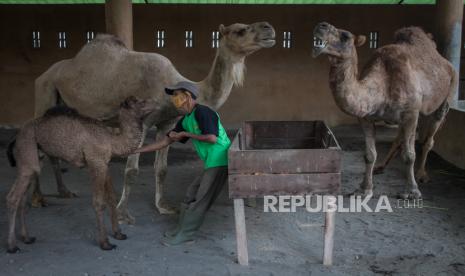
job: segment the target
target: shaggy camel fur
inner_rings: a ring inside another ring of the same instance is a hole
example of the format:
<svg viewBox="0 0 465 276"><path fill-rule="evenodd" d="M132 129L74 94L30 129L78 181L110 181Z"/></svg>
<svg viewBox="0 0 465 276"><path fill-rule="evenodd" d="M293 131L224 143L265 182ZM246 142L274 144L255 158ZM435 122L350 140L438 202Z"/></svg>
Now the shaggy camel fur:
<svg viewBox="0 0 465 276"><path fill-rule="evenodd" d="M119 115L121 134L114 135L101 123L93 119L79 115L75 110L62 107L56 107L47 111L44 116L36 119L28 123L22 128L17 136L15 145L11 144L9 148L9 161L14 165L16 156L17 177L7 197L9 223L8 252L13 254L19 250L16 244L15 222L18 209L20 214L21 228L21 239L25 244L33 243L36 239L29 236L25 222L25 209L27 194L27 189L30 183L36 183L40 172L39 155L39 149L48 155L66 161L75 166L89 168L93 186L93 206L97 215L98 239L100 247L104 250L110 250L116 247L109 243L105 226L103 214L105 207L109 207L112 229L114 238L121 240L127 239L125 235L121 233L117 219L116 208L116 200L108 168L111 157L117 155L127 155L133 152L139 145L142 138L142 126L144 118L153 110L154 104L151 100L139 100L134 97L130 97L121 104Z"/></svg>
<svg viewBox="0 0 465 276"><path fill-rule="evenodd" d="M180 114L164 92L164 88L188 79L180 74L167 58L159 54L130 51L115 37L107 35L100 35L90 43L83 47L73 59L64 60L55 64L37 79L35 85L35 117L41 116L45 110L55 105L59 96L66 105L76 109L82 114L100 120L109 119L113 117L120 101L129 95L152 99L160 106L144 122L144 138L148 127L157 126L156 140L161 139L174 125ZM275 31L268 22L260 22L248 25L237 23L226 27L222 25L218 26L221 36L215 59L208 75L204 80L197 83L200 93L198 102L217 110L227 100L234 85L241 85L244 77L245 57L263 48L272 47L275 43ZM126 167L123 192L118 207L120 222L134 223L134 219L128 212L128 199L131 187L136 180L138 172L139 154L129 156ZM174 211L163 201L163 185L166 173L168 147L156 152L155 163L154 162L156 187L155 204L160 213L170 213ZM41 198L40 193L35 196Z"/></svg>
<svg viewBox="0 0 465 276"><path fill-rule="evenodd" d="M433 137L446 116L448 109L448 101L453 95L457 82L457 74L452 65L437 52L436 46L432 40L424 31L417 27L410 27L399 30L396 35L396 43L382 47L376 50L370 60L359 75L358 70L358 61L356 47L363 45L365 41L365 36L356 36L345 30L339 29L323 21L314 28L314 36L322 40L322 45L314 47L313 53L315 57L321 54L327 54L331 66L329 80L331 89L337 105L345 112L358 118L364 131L366 146L366 170L364 179L358 192L370 197L373 193L373 170L377 155L375 145L375 132L374 121L383 120L399 124L399 133L393 148L398 144L402 147L402 157L407 168L407 177L408 183L404 193L400 194L404 198L420 198L421 196L414 174L415 151L414 147L416 130L419 117L423 117L425 124L425 136L417 178L426 178L425 164L427 156L434 143Z"/></svg>

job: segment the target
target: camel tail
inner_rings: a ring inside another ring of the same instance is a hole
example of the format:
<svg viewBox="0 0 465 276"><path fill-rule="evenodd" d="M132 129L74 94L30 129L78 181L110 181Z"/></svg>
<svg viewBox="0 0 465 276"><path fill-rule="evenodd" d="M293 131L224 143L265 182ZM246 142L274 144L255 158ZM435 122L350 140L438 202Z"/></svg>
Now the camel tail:
<svg viewBox="0 0 465 276"><path fill-rule="evenodd" d="M16 167L16 159L15 159L13 151L16 143L16 139L13 140L13 141L9 143L7 150L7 156L11 167Z"/></svg>

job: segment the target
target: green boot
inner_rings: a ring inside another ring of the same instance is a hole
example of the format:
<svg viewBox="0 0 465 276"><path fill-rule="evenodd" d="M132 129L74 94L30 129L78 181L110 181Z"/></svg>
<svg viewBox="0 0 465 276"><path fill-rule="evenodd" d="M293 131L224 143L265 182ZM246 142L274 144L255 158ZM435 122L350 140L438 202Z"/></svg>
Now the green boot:
<svg viewBox="0 0 465 276"><path fill-rule="evenodd" d="M180 209L180 210L178 222L175 228L164 232L164 237L171 237L175 236L180 229L180 226L184 218L186 209L188 208L188 204L182 203L181 202Z"/></svg>
<svg viewBox="0 0 465 276"><path fill-rule="evenodd" d="M186 209L183 217L179 224L179 228L175 235L168 237L162 238L161 243L166 246L173 246L188 243L194 242L194 237L197 231L200 227L204 219L205 212L194 211L192 210Z"/></svg>

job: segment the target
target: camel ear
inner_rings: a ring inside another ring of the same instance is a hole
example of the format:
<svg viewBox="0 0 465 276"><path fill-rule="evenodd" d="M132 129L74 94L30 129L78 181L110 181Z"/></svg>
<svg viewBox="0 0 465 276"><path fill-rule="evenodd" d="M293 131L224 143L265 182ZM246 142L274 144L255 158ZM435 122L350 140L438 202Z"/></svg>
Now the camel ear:
<svg viewBox="0 0 465 276"><path fill-rule="evenodd" d="M366 36L362 35L358 35L358 37L357 35L354 41L354 45L357 47L359 47L363 45L366 41Z"/></svg>
<svg viewBox="0 0 465 276"><path fill-rule="evenodd" d="M229 29L222 24L220 24L219 28L219 32L220 32L222 36L226 36L229 32Z"/></svg>
<svg viewBox="0 0 465 276"><path fill-rule="evenodd" d="M432 40L434 40L434 37L432 33L427 33L427 36Z"/></svg>

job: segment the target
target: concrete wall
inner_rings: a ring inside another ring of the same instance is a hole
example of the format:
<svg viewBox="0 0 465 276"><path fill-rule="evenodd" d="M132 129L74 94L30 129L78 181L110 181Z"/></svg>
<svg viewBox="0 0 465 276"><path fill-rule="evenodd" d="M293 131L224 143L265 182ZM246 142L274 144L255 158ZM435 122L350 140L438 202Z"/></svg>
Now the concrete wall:
<svg viewBox="0 0 465 276"><path fill-rule="evenodd" d="M434 6L413 6L405 5L373 6L350 5L346 6L326 5L272 5L266 6L245 5L134 5L134 47L136 51L158 52L171 59L181 73L193 80L200 80L208 73L215 51L211 47L211 32L217 29L218 25L239 22L249 23L259 21L269 21L275 28L279 37L275 48L262 50L246 59L247 71L245 85L241 88L236 88L220 111L223 120L228 127L235 127L245 120L303 120L324 119L332 125L354 122L354 119L342 113L336 106L328 87L328 63L326 58L312 59L311 52L313 41L312 30L316 23L324 20L354 33L367 35L371 31L379 31L380 45L389 44L396 28L409 25L418 25L431 32L433 26ZM104 32L104 5L0 5L0 125L18 125L32 117L34 108L33 80L55 62L72 56L84 45L86 31ZM155 33L156 29L164 29L166 33L166 48L160 49L155 48ZM184 48L184 30L192 30L194 34L194 49ZM67 31L69 49L58 49L58 31ZM292 49L282 49L282 31L292 31ZM41 30L41 49L32 49L32 30ZM364 64L372 51L366 43L359 51L360 64Z"/></svg>

